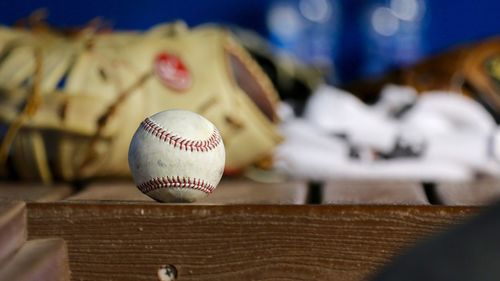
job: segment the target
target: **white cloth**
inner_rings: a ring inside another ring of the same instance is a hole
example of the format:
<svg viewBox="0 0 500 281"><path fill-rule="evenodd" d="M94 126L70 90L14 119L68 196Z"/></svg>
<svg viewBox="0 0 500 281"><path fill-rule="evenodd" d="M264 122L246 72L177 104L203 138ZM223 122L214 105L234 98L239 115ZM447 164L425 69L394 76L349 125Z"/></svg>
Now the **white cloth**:
<svg viewBox="0 0 500 281"><path fill-rule="evenodd" d="M306 105L304 112L304 118L313 126L329 134L344 134L348 136L353 145L361 147L372 147L382 151L388 151L393 148L398 130L398 124L380 112L368 107L358 99L349 93L329 86L323 85L318 88Z"/></svg>
<svg viewBox="0 0 500 281"><path fill-rule="evenodd" d="M366 105L349 93L324 85L317 90L308 102L305 109L304 118L298 118L291 114L283 117L282 132L286 138L276 151L276 169L286 173L293 177L317 180L338 179L372 179L434 181L470 181L479 173L500 177L500 165L498 159L500 148L499 130L492 117L475 101L454 93L440 92L427 93L417 98L415 91L408 87L400 88L391 85L383 91L381 101L372 107ZM421 156L373 160L369 157L362 157L355 159L349 156L351 147L356 147L363 153L369 154L373 152L386 153L394 149L398 139L414 143L425 143L424 149ZM400 119L393 118L394 112L414 102L417 103ZM398 88L405 97L397 99ZM346 140L333 136L342 134Z"/></svg>

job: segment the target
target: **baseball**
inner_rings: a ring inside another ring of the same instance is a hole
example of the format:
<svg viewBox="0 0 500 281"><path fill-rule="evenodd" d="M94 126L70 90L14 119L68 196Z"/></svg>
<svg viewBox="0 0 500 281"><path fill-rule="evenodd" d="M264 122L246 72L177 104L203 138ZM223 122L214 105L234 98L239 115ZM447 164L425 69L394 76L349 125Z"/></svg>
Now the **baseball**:
<svg viewBox="0 0 500 281"><path fill-rule="evenodd" d="M210 121L195 113L183 110L166 110L148 117L142 122L132 138L128 154L129 166L134 180L138 188L145 194L160 202L192 202L213 192L220 180L224 171L225 151L222 139L217 129Z"/></svg>

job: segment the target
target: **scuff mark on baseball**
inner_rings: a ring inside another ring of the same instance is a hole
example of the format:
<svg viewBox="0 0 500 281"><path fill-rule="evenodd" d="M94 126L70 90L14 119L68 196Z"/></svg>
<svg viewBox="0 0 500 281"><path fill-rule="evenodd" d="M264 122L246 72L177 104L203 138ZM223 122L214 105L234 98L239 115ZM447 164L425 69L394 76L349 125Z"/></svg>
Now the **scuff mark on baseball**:
<svg viewBox="0 0 500 281"><path fill-rule="evenodd" d="M219 132L215 126L205 118L193 112L182 110L167 110L155 114L145 119L136 131L131 141L128 156L129 167L137 187L145 194L160 202L192 202L213 192L222 177L220 171L224 169L225 159L225 151L223 142Z"/></svg>

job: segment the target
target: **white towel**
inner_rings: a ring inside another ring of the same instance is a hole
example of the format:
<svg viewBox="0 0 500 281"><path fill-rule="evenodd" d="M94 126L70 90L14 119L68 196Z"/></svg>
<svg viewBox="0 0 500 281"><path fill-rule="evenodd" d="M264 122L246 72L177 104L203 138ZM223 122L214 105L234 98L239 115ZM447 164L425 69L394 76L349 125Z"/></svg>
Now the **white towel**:
<svg viewBox="0 0 500 281"><path fill-rule="evenodd" d="M415 99L415 91L406 87L400 89L405 98L384 98L374 106L367 106L349 93L329 86L324 85L319 88L309 101L306 107L304 118L297 118L289 114L282 125L282 131L286 138L275 152L275 168L293 177L317 180L336 179L372 179L434 181L470 181L479 173L500 177L500 131L491 116L478 104L472 100L454 93L440 92L427 93ZM381 155L395 149L396 144L407 145L425 144L420 156L397 157L390 159L377 159L376 155ZM401 119L393 118L394 112L411 104L416 102ZM398 87L392 86L384 90L384 94L397 95ZM361 157L355 158L351 157L352 147L357 149ZM344 139L333 135L343 135Z"/></svg>

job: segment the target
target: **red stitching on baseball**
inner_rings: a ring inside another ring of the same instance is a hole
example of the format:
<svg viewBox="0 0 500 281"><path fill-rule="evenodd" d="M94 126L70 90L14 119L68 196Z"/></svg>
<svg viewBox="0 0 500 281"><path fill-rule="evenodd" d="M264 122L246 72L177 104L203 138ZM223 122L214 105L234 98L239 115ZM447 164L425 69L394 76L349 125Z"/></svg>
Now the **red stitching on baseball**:
<svg viewBox="0 0 500 281"><path fill-rule="evenodd" d="M149 180L138 185L138 187L143 193L147 193L161 188L190 188L194 189L199 190L208 194L212 193L215 188L216 187L200 179L186 177L180 178L179 176L175 177L170 177L161 177L153 178Z"/></svg>
<svg viewBox="0 0 500 281"><path fill-rule="evenodd" d="M188 151L205 152L212 150L218 146L221 142L221 138L219 132L215 127L212 133L208 140L192 140L184 138L173 133L163 128L158 124L149 118L147 118L141 123L141 127L147 132L151 134L160 140L165 142L171 145L175 148L178 147L179 149Z"/></svg>

